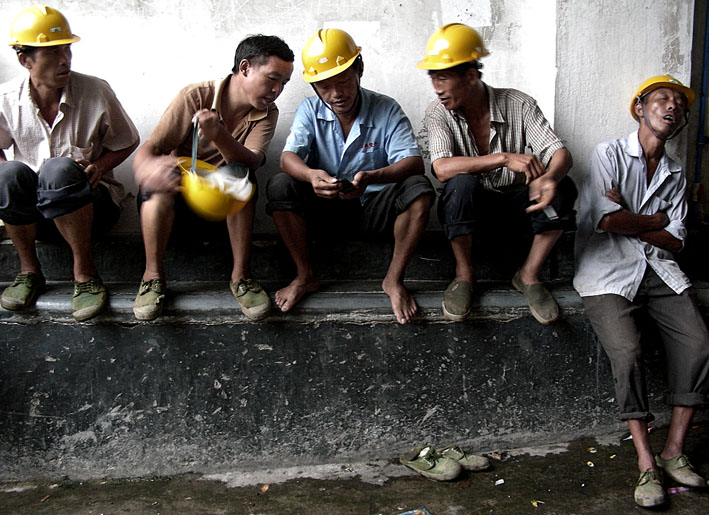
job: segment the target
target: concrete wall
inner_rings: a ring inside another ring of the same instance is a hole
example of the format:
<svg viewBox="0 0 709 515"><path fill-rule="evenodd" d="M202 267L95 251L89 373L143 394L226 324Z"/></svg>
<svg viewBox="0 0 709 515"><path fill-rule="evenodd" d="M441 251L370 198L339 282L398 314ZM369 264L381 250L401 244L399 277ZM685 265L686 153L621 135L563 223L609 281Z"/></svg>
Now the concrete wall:
<svg viewBox="0 0 709 515"><path fill-rule="evenodd" d="M320 27L337 26L350 32L363 50L365 69L363 85L397 98L411 119L424 151L427 147L422 126L423 112L434 96L425 73L415 68L428 36L441 24L459 20L480 30L492 55L485 59L484 79L493 85L519 88L535 97L573 153L576 164L575 174L583 173L592 147L598 142L630 132L635 126L625 107L638 83L649 75L668 72L686 81L690 74L693 3L689 0L408 0L342 0L295 2L204 0L183 1L155 0L117 0L110 2L71 0L51 3L69 18L73 31L83 39L74 46L74 69L105 78L113 87L145 140L175 92L190 82L219 77L229 73L236 44L246 35L256 32L281 35L297 54L293 79L278 101L282 116L261 177L266 178L278 170L278 158L298 103L311 92L301 78L300 49L308 37ZM9 47L0 56L0 81L23 72ZM26 1L3 1L0 34L6 34L14 14L27 5ZM139 232L134 204L129 203L117 230L124 232ZM129 161L117 171L130 193L135 191ZM260 209L255 230L273 232L272 221Z"/></svg>

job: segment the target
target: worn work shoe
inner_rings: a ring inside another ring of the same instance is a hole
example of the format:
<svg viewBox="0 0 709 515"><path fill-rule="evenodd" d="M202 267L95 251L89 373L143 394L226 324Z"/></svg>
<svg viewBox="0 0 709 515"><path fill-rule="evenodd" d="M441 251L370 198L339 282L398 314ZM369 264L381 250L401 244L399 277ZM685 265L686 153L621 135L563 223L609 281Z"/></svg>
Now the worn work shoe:
<svg viewBox="0 0 709 515"><path fill-rule="evenodd" d="M634 499L637 504L642 507L655 507L663 504L666 500L666 495L662 483L662 474L660 470L649 469L639 475L634 492Z"/></svg>
<svg viewBox="0 0 709 515"><path fill-rule="evenodd" d="M487 457L465 453L459 446L451 446L446 448L435 451L440 455L457 461L463 469L470 471L481 471L487 469L491 466L490 462Z"/></svg>
<svg viewBox="0 0 709 515"><path fill-rule="evenodd" d="M415 447L410 451L400 456L399 460L402 464L429 479L440 481L446 481L454 479L460 474L462 468L458 461L440 455L429 445L424 447Z"/></svg>
<svg viewBox="0 0 709 515"><path fill-rule="evenodd" d="M471 282L462 280L454 280L447 288L444 293L442 304L442 310L445 318L452 321L462 321L470 314L472 307L472 301L473 285Z"/></svg>
<svg viewBox="0 0 709 515"><path fill-rule="evenodd" d="M43 289L46 282L44 277L31 273L19 273L16 277L13 283L4 290L0 301L0 305L5 309L14 311L25 309L34 303L39 294Z"/></svg>
<svg viewBox="0 0 709 515"><path fill-rule="evenodd" d="M161 314L163 307L167 286L164 280L158 278L141 282L138 293L135 300L133 308L134 314L137 319L146 321L153 320Z"/></svg>
<svg viewBox="0 0 709 515"><path fill-rule="evenodd" d="M240 305L243 313L252 320L260 320L266 317L271 307L271 301L267 294L255 280L251 279L241 279L235 283L230 283L230 288Z"/></svg>
<svg viewBox="0 0 709 515"><path fill-rule="evenodd" d="M531 313L537 321L544 325L548 325L556 321L560 315L559 307L550 292L546 289L542 283L538 283L527 285L521 281L519 270L512 279L513 286L526 297Z"/></svg>
<svg viewBox="0 0 709 515"><path fill-rule="evenodd" d="M676 482L689 487L707 487L707 481L700 475L695 472L686 455L682 454L667 460L661 458L659 454L655 456L655 463L672 479Z"/></svg>
<svg viewBox="0 0 709 515"><path fill-rule="evenodd" d="M100 278L96 278L85 282L80 282L74 281L74 291L72 303L72 313L75 320L79 322L87 320L98 314L105 306L107 298L107 291Z"/></svg>

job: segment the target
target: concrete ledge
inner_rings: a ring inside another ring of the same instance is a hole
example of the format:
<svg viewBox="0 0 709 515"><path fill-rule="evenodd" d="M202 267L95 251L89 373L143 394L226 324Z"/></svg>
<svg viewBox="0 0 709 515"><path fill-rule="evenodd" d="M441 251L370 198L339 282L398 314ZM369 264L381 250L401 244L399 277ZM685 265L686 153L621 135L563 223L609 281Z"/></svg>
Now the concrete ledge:
<svg viewBox="0 0 709 515"><path fill-rule="evenodd" d="M203 473L271 467L287 462L293 466L366 460L395 455L413 444L458 442L472 449L508 448L618 430L609 365L581 311L579 297L563 282L555 289L566 316L552 327L542 327L529 315L520 294L493 285L481 295L475 317L463 323L446 323L440 316L440 291L416 293L425 315L407 327L393 323L385 295L368 291L325 291L307 298L301 312L274 317L263 323L251 323L232 311L237 306L222 283L210 294L194 295L187 284L166 315L156 323L137 323L130 314L134 289L112 284L111 315L78 325L68 317L69 296L64 284L41 298L37 312L29 319L3 312L0 318L0 481L67 476L76 479ZM654 409L663 418L661 354L649 352L649 388ZM706 307L706 288L699 289Z"/></svg>

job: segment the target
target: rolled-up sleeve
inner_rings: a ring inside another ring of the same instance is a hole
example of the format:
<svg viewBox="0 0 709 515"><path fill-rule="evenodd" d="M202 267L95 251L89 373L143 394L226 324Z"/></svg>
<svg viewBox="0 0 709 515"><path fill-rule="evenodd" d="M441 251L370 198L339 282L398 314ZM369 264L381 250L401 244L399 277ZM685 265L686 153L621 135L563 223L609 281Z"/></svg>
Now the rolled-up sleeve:
<svg viewBox="0 0 709 515"><path fill-rule="evenodd" d="M589 175L585 178L582 193L583 201L587 208L585 212L589 214L591 219L591 225L596 232L606 232L599 227L602 219L607 215L623 209L620 205L610 200L606 194L609 189L618 188L618 179L617 170L614 164L614 152L605 144L600 144L595 150L591 157Z"/></svg>

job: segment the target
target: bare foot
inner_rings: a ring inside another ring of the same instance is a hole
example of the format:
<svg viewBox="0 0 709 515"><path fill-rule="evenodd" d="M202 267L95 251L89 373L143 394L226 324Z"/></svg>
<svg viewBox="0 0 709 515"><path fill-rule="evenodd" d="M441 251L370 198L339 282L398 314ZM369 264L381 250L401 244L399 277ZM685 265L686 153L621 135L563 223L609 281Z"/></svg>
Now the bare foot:
<svg viewBox="0 0 709 515"><path fill-rule="evenodd" d="M316 278L307 279L303 279L296 277L289 285L279 290L275 294L275 300L276 304L282 312L286 312L296 305L305 294L314 292L318 290L320 286L319 282Z"/></svg>
<svg viewBox="0 0 709 515"><path fill-rule="evenodd" d="M417 313L418 307L413 297L404 286L402 282L394 281L388 282L385 280L382 284L383 291L390 297L392 308L398 323L403 324L408 324L413 320Z"/></svg>

